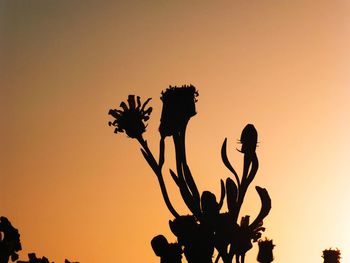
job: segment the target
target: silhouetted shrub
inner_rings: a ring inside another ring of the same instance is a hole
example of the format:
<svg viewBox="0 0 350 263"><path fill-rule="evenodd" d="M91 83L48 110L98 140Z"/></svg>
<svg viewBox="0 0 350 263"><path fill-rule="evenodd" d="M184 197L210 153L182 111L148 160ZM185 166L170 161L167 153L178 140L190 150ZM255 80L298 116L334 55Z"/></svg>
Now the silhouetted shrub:
<svg viewBox="0 0 350 263"><path fill-rule="evenodd" d="M152 109L144 111L139 97L136 97L139 105L135 106L135 95L129 95L128 100L129 108L124 101L119 105L123 110L113 109L108 112L116 119L108 124L115 127L115 132L126 132L129 137L137 139L141 146L141 151L145 159L156 175L166 206L174 217L169 223L170 229L177 238L178 243L175 245L182 247L176 253L183 252L189 263L212 263L214 251L218 250L216 262L221 258L224 263L231 263L236 256L236 263L244 262L245 254L253 247L252 242L256 242L264 231L263 220L268 214L271 208L271 200L266 189L257 186L256 190L261 200L261 209L256 218L252 221L248 215L242 217L239 224L239 216L245 195L258 170L259 164L256 152L258 134L253 124L246 125L242 132L240 141L242 145L240 151L243 155L243 170L240 178L227 157L227 139L224 140L221 151L221 156L224 164L233 175L233 179L227 178L225 183L221 180L221 194L218 200L214 194L209 191L199 191L187 162L185 140L187 125L190 119L196 115L196 106L198 92L193 85L179 87L170 87L161 93L161 98L163 105L159 130L160 134L159 151L159 157L157 161L143 136L145 131L146 122L149 118ZM169 198L162 171L165 155L165 137L171 137L175 148L176 172L170 169L170 174L178 188L182 198L192 215L180 215L173 206ZM156 255L161 257L161 262L170 262L169 244L164 236L158 235L152 240L151 244ZM228 212L220 212L226 196ZM175 257L180 260L175 262L181 262L181 257ZM150 100L149 98L144 105Z"/></svg>
<svg viewBox="0 0 350 263"><path fill-rule="evenodd" d="M9 220L6 217L2 216L0 218L0 263L7 263L11 257L11 261L15 262L18 258L18 256L17 252L21 250L22 250L22 248L20 240L20 235L17 229L13 227Z"/></svg>

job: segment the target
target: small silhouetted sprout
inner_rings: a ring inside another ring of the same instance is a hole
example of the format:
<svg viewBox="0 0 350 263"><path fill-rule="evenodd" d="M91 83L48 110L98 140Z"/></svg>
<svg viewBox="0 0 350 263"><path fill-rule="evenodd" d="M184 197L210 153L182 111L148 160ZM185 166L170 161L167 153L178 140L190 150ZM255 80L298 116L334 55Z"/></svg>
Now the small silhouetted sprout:
<svg viewBox="0 0 350 263"><path fill-rule="evenodd" d="M323 251L323 255L322 256L324 259L324 263L340 263L341 253L339 249L327 249Z"/></svg>
<svg viewBox="0 0 350 263"><path fill-rule="evenodd" d="M273 243L273 241L268 239L264 239L266 240L260 240L258 241L259 251L257 258L258 262L263 263L269 263L273 261L274 260L273 253L273 249L275 246Z"/></svg>
<svg viewBox="0 0 350 263"><path fill-rule="evenodd" d="M167 239L162 235L158 235L152 239L151 244L153 250L157 256L161 258L161 263L181 263L182 254L182 250L180 245L177 243L168 243Z"/></svg>
<svg viewBox="0 0 350 263"><path fill-rule="evenodd" d="M26 261L17 261L17 263L50 263L49 259L44 256L41 258L37 258L36 254L34 253L28 253L28 259L30 260Z"/></svg>
<svg viewBox="0 0 350 263"><path fill-rule="evenodd" d="M50 263L48 259L48 257L47 259L44 255L42 258L37 258L36 254L34 253L29 253L28 255L29 261L29 263Z"/></svg>

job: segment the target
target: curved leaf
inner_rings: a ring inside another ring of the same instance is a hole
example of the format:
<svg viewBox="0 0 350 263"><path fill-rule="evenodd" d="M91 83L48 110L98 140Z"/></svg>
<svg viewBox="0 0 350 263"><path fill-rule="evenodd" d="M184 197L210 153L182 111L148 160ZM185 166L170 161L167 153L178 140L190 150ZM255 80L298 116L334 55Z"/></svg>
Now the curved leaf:
<svg viewBox="0 0 350 263"><path fill-rule="evenodd" d="M256 190L258 193L261 200L262 205L259 213L257 217L249 227L253 229L254 229L259 226L260 222L268 215L271 209L271 199L269 195L267 190L258 186L255 186Z"/></svg>
<svg viewBox="0 0 350 263"><path fill-rule="evenodd" d="M225 139L222 146L221 151L221 157L223 162L228 169L234 174L235 178L237 181L238 186L240 186L240 180L237 173L236 172L229 161L227 157L227 138L225 138Z"/></svg>

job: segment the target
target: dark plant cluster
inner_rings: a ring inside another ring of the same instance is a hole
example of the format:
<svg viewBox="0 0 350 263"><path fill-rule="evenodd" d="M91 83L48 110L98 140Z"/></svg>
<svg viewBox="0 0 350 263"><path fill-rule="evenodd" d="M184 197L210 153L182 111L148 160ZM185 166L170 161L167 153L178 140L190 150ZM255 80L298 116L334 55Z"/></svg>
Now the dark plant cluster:
<svg viewBox="0 0 350 263"><path fill-rule="evenodd" d="M7 217L1 216L0 219L0 263L7 263L11 260L12 262L21 263L50 263L49 259L45 257L38 258L35 253L28 253L28 261L19 260L18 252L22 250L22 246L21 244L19 230L13 227ZM71 262L66 259L64 263L80 263L78 262Z"/></svg>
<svg viewBox="0 0 350 263"><path fill-rule="evenodd" d="M154 172L158 180L164 201L174 218L168 222L172 232L177 238L176 243L169 243L163 235L159 235L152 239L151 244L156 255L160 257L162 263L180 263L184 255L188 263L208 263L217 262L221 259L225 263L231 263L235 257L236 263L244 263L245 255L260 238L264 230L263 219L269 214L271 207L271 200L266 189L258 186L255 187L261 201L261 208L256 218L251 220L249 214L239 218L242 205L249 186L257 174L259 164L256 149L258 141L258 134L253 124L249 124L243 129L240 140L241 146L239 151L243 154L243 167L242 176L238 175L227 156L227 139L224 140L221 150L221 155L223 163L232 174L232 178L220 181L221 187L221 193L219 199L210 191L199 191L186 158L186 130L189 120L196 115L196 106L198 92L192 84L179 87L170 87L161 93L161 98L163 105L159 127L160 137L158 162L155 158L143 136L147 121L152 108L145 110L145 106L149 99L142 106L139 96L135 104L135 95L129 95L128 106L123 101L120 105L121 110L113 109L108 112L116 119L108 124L115 127L116 132L125 132L129 137L137 139L141 146L141 151L145 159ZM177 186L184 202L192 214L186 215L180 215L173 206L169 198L163 176L163 168L166 144L165 140L168 136L173 142L176 158L175 170L170 169L169 173ZM270 240L258 242L262 252L259 255L259 262L269 262L273 260L272 252L273 246ZM228 211L221 211L226 198Z"/></svg>

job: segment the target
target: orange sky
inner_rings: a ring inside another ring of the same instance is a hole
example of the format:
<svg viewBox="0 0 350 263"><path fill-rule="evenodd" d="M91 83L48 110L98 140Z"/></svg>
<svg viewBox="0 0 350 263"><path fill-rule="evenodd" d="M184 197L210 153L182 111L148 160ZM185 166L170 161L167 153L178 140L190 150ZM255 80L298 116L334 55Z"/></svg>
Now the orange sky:
<svg viewBox="0 0 350 263"><path fill-rule="evenodd" d="M84 263L109 262L159 262L149 244L153 236L163 233L172 241L176 241L167 226L171 216L164 204L154 175L141 156L137 143L123 135L115 135L108 125L108 110L115 107L130 94L139 94L143 99L151 97L154 110L145 136L156 154L159 137L157 130L161 112L160 92L170 85L193 84L199 89L198 113L189 124L187 142L189 164L201 190L209 190L219 194L219 180L230 175L220 161L220 146L226 136L229 140L229 154L237 169L242 168L241 155L235 151L237 139L246 123L253 123L259 132L259 149L260 169L247 196L244 212L255 215L260 204L253 185L266 186L272 199L272 210L265 222L267 229L264 235L274 240L276 263L321 262L322 249L333 247L341 249L344 263L350 261L350 209L349 178L350 116L349 112L350 92L350 1L342 1L205 1L135 1L115 4L85 1L5 1L0 2L1 131L0 214L7 216L20 231L23 248L20 259L26 259L26 254L33 251L56 262L62 262L66 258ZM188 213L174 187L170 187L171 197L176 208L184 214ZM247 262L255 262L257 249L248 252ZM167 168L174 167L171 159L166 164Z"/></svg>

